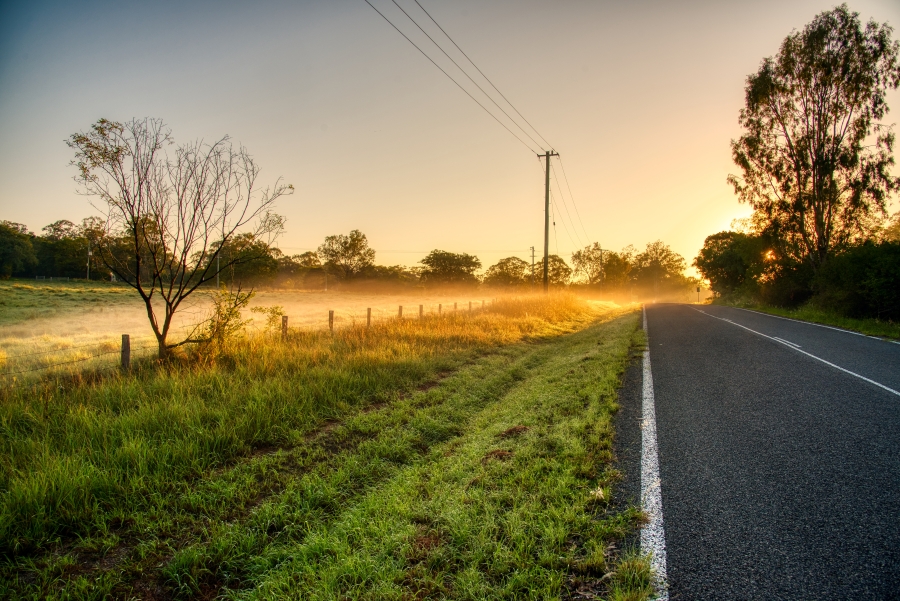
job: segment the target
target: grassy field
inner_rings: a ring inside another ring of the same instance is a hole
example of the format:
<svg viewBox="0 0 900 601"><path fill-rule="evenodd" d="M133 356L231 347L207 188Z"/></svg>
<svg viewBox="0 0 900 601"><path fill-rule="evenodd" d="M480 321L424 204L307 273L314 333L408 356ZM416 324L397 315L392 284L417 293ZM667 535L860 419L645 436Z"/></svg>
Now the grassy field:
<svg viewBox="0 0 900 601"><path fill-rule="evenodd" d="M374 328L346 327L331 335L317 331L295 332L286 343L263 335L249 336L216 360L147 368L89 383L7 391L0 405L0 553L0 597L14 599L178 598L457 599L578 598L577 590L601 590L614 599L646 599L650 592L647 562L615 548L641 522L638 510L610 505L618 474L613 467L611 423L618 381L633 345L640 344L637 312L563 297L499 300L485 312L379 323Z"/></svg>
<svg viewBox="0 0 900 601"><path fill-rule="evenodd" d="M871 336L900 339L900 323L870 318L859 319L846 317L836 313L807 305L792 309L749 303L736 303L724 302L723 304L749 309L783 317L827 325L854 331Z"/></svg>
<svg viewBox="0 0 900 601"><path fill-rule="evenodd" d="M133 357L152 357L157 348L142 301L132 289L122 284L79 281L0 281L0 386L32 381L50 376L63 377L88 370L114 368L118 361L122 334L130 334ZM426 314L452 313L455 302L459 312L467 311L470 301L476 309L484 299L463 294L433 294L420 291L413 294L350 294L339 291L257 290L249 308L279 306L288 317L291 328L320 330L327 327L329 309L334 311L335 327L342 328L365 322L367 307L376 321L395 318L401 304L407 319L417 319L420 304ZM209 308L208 294L202 291L195 295L177 315L171 339L176 341L193 325L202 320ZM247 312L251 330L259 330L264 319L257 314Z"/></svg>

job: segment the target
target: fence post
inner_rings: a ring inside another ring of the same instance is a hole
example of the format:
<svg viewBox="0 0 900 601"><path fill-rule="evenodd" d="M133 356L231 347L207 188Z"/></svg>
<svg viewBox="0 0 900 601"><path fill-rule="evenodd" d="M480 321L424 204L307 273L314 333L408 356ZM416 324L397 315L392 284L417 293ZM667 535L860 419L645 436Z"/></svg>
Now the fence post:
<svg viewBox="0 0 900 601"><path fill-rule="evenodd" d="M329 310L329 314L328 318L329 328L330 331L333 335L334 323L334 312L333 310Z"/></svg>
<svg viewBox="0 0 900 601"><path fill-rule="evenodd" d="M371 324L371 308L367 308L367 318L366 327L369 328Z"/></svg>
<svg viewBox="0 0 900 601"><path fill-rule="evenodd" d="M470 314L472 310L472 303L473 302L469 301L469 310Z"/></svg>
<svg viewBox="0 0 900 601"><path fill-rule="evenodd" d="M288 318L285 314L282 317L281 332L282 330L282 338L284 341L287 337L288 327Z"/></svg>
<svg viewBox="0 0 900 601"><path fill-rule="evenodd" d="M401 319L402 319L403 313L403 307L401 304L399 307L398 314L398 318Z"/></svg>
<svg viewBox="0 0 900 601"><path fill-rule="evenodd" d="M121 367L124 371L130 369L131 350L130 347L130 334L122 334L121 353Z"/></svg>
<svg viewBox="0 0 900 601"><path fill-rule="evenodd" d="M439 304L438 309L438 311L439 317L442 313L442 304Z"/></svg>
<svg viewBox="0 0 900 601"><path fill-rule="evenodd" d="M419 318L422 319L423 319L424 315L424 307L421 303L419 306Z"/></svg>

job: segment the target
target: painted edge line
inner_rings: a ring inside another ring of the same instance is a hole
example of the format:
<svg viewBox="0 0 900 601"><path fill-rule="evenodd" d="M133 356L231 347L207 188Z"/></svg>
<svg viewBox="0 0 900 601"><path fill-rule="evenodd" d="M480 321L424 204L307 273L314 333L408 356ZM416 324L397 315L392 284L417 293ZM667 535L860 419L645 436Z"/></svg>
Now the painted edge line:
<svg viewBox="0 0 900 601"><path fill-rule="evenodd" d="M900 341L893 340L877 336L873 336L850 330L809 321L800 320L767 313L760 311L738 307L730 307L739 310L754 313L760 315L794 322L802 324L814 326L850 334L900 345Z"/></svg>
<svg viewBox="0 0 900 601"><path fill-rule="evenodd" d="M640 532L640 546L642 553L650 555L651 568L654 574L657 599L661 601L668 601L669 597L667 586L667 562L661 493L661 488L656 427L654 391L648 344L643 354L642 367L643 376L642 395L642 419L641 426L642 434L641 457L641 507L649 520ZM642 306L643 328L649 339L647 323L646 308Z"/></svg>
<svg viewBox="0 0 900 601"><path fill-rule="evenodd" d="M730 320L719 317L698 309L694 310L712 318L729 323L765 338L772 340L790 349L803 354L843 372L858 378L885 390L895 395L900 396L900 392L866 377L839 366L803 350L777 338L762 333Z"/></svg>

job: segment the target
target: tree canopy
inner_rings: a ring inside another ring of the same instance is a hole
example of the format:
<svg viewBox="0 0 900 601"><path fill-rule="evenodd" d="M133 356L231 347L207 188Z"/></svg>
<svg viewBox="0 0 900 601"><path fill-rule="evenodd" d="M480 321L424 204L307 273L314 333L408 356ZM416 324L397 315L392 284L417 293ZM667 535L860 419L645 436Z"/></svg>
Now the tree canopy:
<svg viewBox="0 0 900 601"><path fill-rule="evenodd" d="M4 220L0 222L0 278L8 278L14 273L22 270L31 265L37 264L38 260L34 252L30 236L26 227L21 224Z"/></svg>
<svg viewBox="0 0 900 601"><path fill-rule="evenodd" d="M350 280L363 274L366 270L374 265L375 251L369 247L366 236L361 231L354 229L347 235L340 234L326 237L324 243L318 247L318 256L322 259L327 270L346 280Z"/></svg>
<svg viewBox="0 0 900 601"><path fill-rule="evenodd" d="M483 283L490 286L518 286L531 283L531 265L517 257L506 257L487 269L483 279Z"/></svg>
<svg viewBox="0 0 900 601"><path fill-rule="evenodd" d="M791 33L783 42L776 57L764 59L758 71L747 78L744 104L739 121L745 133L731 144L733 158L742 173L728 177L741 201L751 204L763 232L770 236L784 254L817 270L838 249L870 237L884 215L888 195L900 186L900 179L890 175L894 137L892 127L879 122L887 113L886 93L900 84L899 43L891 40L891 27L871 21L863 27L858 16L844 4L815 17L803 30Z"/></svg>
<svg viewBox="0 0 900 601"><path fill-rule="evenodd" d="M424 266L421 272L422 279L429 284L476 284L478 280L475 273L482 265L480 261L476 256L463 253L456 253L435 249L419 262Z"/></svg>

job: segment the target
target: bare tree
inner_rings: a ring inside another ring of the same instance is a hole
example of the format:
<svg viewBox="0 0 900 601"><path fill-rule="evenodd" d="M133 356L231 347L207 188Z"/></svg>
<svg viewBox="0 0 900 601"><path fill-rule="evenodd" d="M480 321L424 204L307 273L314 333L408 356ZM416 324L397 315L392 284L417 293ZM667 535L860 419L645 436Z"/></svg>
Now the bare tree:
<svg viewBox="0 0 900 601"><path fill-rule="evenodd" d="M214 143L197 141L176 147L171 156L165 148L174 144L170 131L161 120L145 118L122 123L101 119L87 132L72 135L66 142L75 152L74 160L82 193L99 198L99 207L105 222L104 242L96 249L103 263L120 279L135 289L144 302L150 323L157 340L160 358L166 358L171 349L187 341L170 344L167 339L176 313L187 298L201 286L246 257L240 256L217 261L218 252L237 234L244 232L270 243L283 229L283 218L271 212L276 198L293 192L293 187L278 180L273 186L257 190L259 168L243 146L234 147L227 135Z"/></svg>

